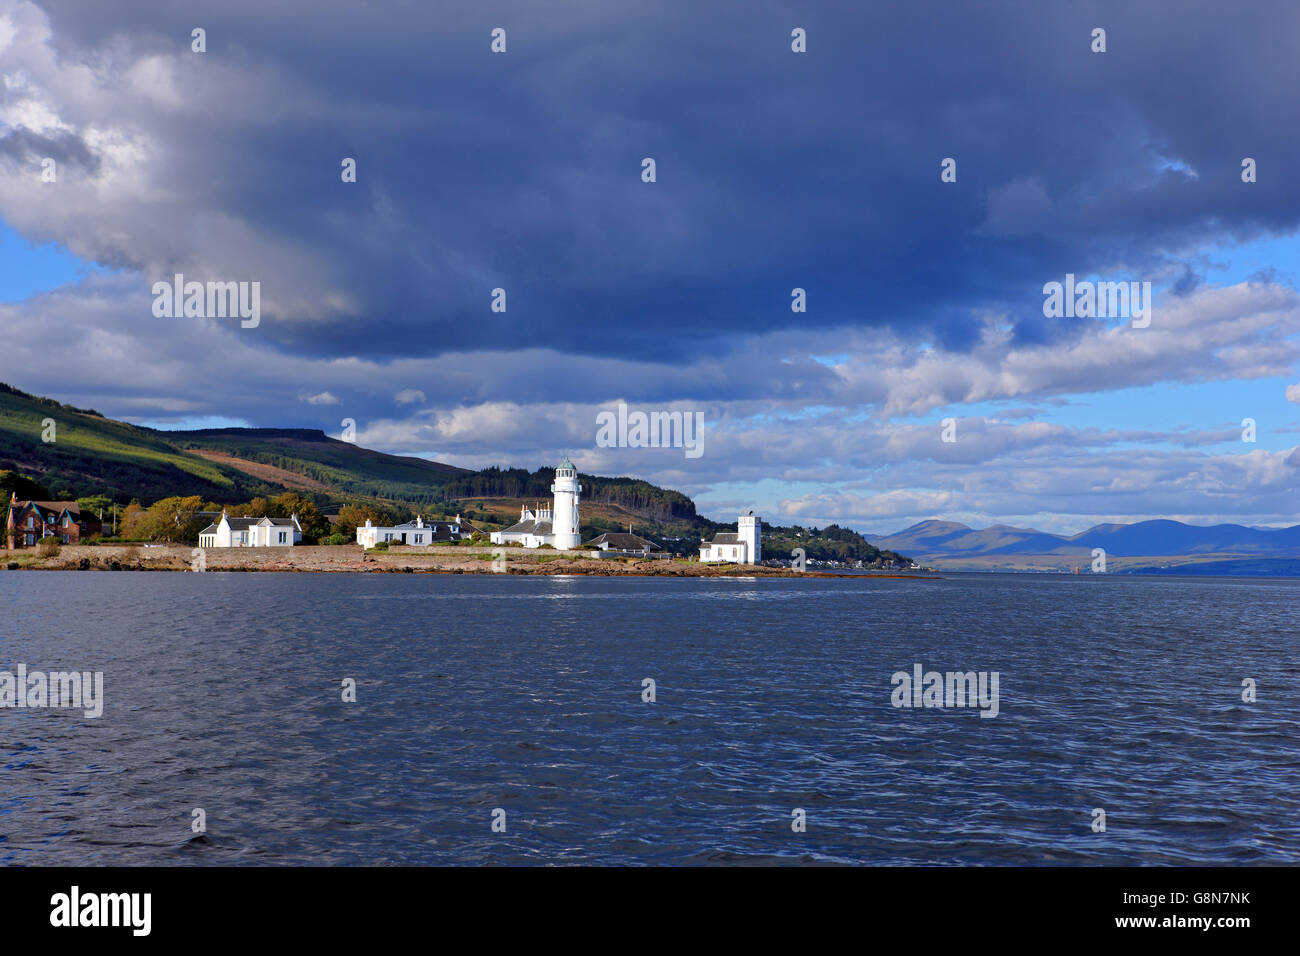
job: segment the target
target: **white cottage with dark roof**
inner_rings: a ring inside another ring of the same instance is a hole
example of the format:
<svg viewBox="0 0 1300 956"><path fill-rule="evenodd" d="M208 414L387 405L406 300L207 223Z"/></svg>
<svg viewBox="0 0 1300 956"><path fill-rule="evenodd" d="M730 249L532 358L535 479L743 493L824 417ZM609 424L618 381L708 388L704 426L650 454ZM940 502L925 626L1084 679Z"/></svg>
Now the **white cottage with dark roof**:
<svg viewBox="0 0 1300 956"><path fill-rule="evenodd" d="M295 513L288 518L258 518L246 517L230 518L223 511L219 520L200 531L199 546L203 548L252 547L291 547L302 542L302 530Z"/></svg>
<svg viewBox="0 0 1300 956"><path fill-rule="evenodd" d="M365 525L356 527L357 543L368 550L383 542L393 544L425 547L437 543L453 542L465 538L471 537L475 530L472 526L462 523L459 515L454 519L431 519L427 522L421 514L415 520L392 526L376 526L367 518Z"/></svg>
<svg viewBox="0 0 1300 956"><path fill-rule="evenodd" d="M519 521L506 529L490 533L490 539L493 544L518 544L528 548L536 548L553 542L553 513L549 506L535 505L532 508L523 505Z"/></svg>
<svg viewBox="0 0 1300 956"><path fill-rule="evenodd" d="M701 543L699 562L723 562L749 564L757 564L761 562L761 519L751 513L738 517L738 531L734 533L720 533L715 535L712 541Z"/></svg>
<svg viewBox="0 0 1300 956"><path fill-rule="evenodd" d="M605 551L615 551L629 553L641 552L646 554L663 552L663 548L654 542L631 533L607 532L586 542L586 547L592 547Z"/></svg>

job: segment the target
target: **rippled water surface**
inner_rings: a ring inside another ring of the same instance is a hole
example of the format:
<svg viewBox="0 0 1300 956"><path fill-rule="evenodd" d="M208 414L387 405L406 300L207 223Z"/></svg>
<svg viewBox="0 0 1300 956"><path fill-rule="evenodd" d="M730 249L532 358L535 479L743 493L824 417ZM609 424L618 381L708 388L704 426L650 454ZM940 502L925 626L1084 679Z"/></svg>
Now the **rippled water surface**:
<svg viewBox="0 0 1300 956"><path fill-rule="evenodd" d="M957 574L943 579L645 579L369 574L1 573L0 668L103 670L107 705L99 720L64 710L0 709L0 862L12 864L715 863L1284 863L1300 861L1300 581ZM894 709L890 676L919 662L927 669L1000 672L1000 715L981 719L977 710ZM190 832L193 808L206 811L207 837ZM1258 681L1258 702L1241 701L1242 678ZM357 680L357 703L341 702L342 679ZM1092 833L1092 808L1107 810L1107 832ZM791 832L792 809L807 811L807 833ZM642 678L656 680L657 703L642 702ZM493 809L506 810L506 833L491 832Z"/></svg>

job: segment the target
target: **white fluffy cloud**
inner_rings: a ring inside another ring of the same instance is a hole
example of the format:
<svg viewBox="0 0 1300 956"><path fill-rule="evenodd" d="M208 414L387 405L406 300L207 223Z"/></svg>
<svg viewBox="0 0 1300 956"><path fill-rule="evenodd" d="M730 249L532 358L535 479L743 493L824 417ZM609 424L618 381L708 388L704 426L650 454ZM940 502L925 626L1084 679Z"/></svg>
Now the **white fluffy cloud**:
<svg viewBox="0 0 1300 956"><path fill-rule="evenodd" d="M328 391L325 391L301 397L310 405L335 405L339 404L339 399Z"/></svg>

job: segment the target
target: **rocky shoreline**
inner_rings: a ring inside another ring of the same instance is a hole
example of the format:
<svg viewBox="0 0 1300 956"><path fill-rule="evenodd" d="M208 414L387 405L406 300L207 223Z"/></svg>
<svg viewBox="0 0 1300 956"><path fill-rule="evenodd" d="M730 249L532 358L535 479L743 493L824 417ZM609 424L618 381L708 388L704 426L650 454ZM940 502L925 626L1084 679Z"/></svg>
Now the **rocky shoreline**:
<svg viewBox="0 0 1300 956"><path fill-rule="evenodd" d="M861 577L825 571L798 572L785 568L748 565L701 564L694 561L633 558L591 558L565 553L506 548L504 567L494 563L492 546L412 548L389 552L363 551L358 545L300 546L289 549L200 549L177 545L112 545L64 545L57 554L42 557L34 550L12 551L0 560L0 568L10 571L107 571L234 572L499 574L688 577ZM910 578L922 575L891 573L873 577Z"/></svg>

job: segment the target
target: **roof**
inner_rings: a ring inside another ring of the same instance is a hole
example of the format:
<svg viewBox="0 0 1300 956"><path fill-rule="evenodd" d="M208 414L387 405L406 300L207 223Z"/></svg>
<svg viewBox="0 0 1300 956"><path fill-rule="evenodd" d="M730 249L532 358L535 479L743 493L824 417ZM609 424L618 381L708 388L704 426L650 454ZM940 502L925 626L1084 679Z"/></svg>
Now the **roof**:
<svg viewBox="0 0 1300 956"><path fill-rule="evenodd" d="M546 535L552 534L552 521L544 521L526 520L518 523L500 532L502 534L523 534Z"/></svg>
<svg viewBox="0 0 1300 956"><path fill-rule="evenodd" d="M720 533L715 535L711 542L705 542L705 544L736 544L743 543L738 533Z"/></svg>
<svg viewBox="0 0 1300 956"><path fill-rule="evenodd" d="M663 550L660 546L652 541L630 533L604 533L586 543L592 545L598 545L606 544L610 549L632 551L647 550L654 551Z"/></svg>
<svg viewBox="0 0 1300 956"><path fill-rule="evenodd" d="M65 510L75 514L80 514L80 505L75 501L48 501L26 500L24 501L11 501L10 506L21 508L34 507L48 511L61 512Z"/></svg>
<svg viewBox="0 0 1300 956"><path fill-rule="evenodd" d="M557 469L566 469L577 470L566 454L563 459L557 467Z"/></svg>
<svg viewBox="0 0 1300 956"><path fill-rule="evenodd" d="M455 521L437 521L418 526L414 522L409 522L391 527L391 531L416 532L422 535L427 535L428 542L454 540L456 533L452 529Z"/></svg>
<svg viewBox="0 0 1300 956"><path fill-rule="evenodd" d="M290 518L256 517L234 517L226 516L225 520L232 530L247 530L265 521L275 527L294 527L294 521ZM214 530L217 525L215 524L209 527Z"/></svg>
<svg viewBox="0 0 1300 956"><path fill-rule="evenodd" d="M420 518L391 526L396 529L402 529L406 530L417 529L432 529L435 525L439 526L454 525L458 523L453 519L439 518L428 518L421 516Z"/></svg>
<svg viewBox="0 0 1300 956"><path fill-rule="evenodd" d="M393 525L370 525L369 527L378 532L417 532L428 535L428 541L454 541L457 535L467 536L477 529L463 520L458 522L453 518L433 518L422 516L422 518ZM422 520L422 525L416 522Z"/></svg>

